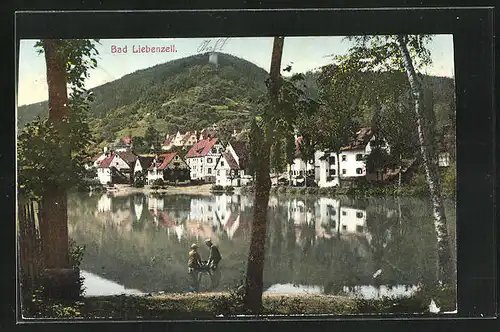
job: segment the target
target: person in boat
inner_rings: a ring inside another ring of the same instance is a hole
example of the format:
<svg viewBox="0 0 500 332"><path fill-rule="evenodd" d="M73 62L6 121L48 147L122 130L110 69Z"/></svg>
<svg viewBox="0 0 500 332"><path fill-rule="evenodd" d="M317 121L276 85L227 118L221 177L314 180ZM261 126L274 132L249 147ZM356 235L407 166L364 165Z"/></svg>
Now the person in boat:
<svg viewBox="0 0 500 332"><path fill-rule="evenodd" d="M207 263L207 265L211 281L211 288L214 289L218 287L221 278L221 274L219 268L219 264L222 258L218 247L214 245L210 239L207 239L205 242L209 249L209 257Z"/></svg>
<svg viewBox="0 0 500 332"><path fill-rule="evenodd" d="M217 270L220 262L222 258L219 249L212 243L211 239L207 239L205 242L209 249L209 257L207 263L207 264L211 270Z"/></svg>
<svg viewBox="0 0 500 332"><path fill-rule="evenodd" d="M198 249L198 245L196 244L192 244L190 248L191 249L189 253L188 262L188 272L191 278L192 286L195 291L198 291L199 287L199 273L201 269L202 265L201 257L197 250Z"/></svg>

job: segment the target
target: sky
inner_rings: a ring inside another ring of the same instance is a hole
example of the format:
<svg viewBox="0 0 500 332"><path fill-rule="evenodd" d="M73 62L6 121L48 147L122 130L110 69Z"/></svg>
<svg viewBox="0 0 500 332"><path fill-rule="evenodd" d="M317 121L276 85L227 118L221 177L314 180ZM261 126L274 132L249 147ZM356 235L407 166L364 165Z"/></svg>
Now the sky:
<svg viewBox="0 0 500 332"><path fill-rule="evenodd" d="M138 39L102 39L97 46L99 53L97 60L97 67L89 72L90 76L85 83L87 88L92 88L117 79L132 72L176 59L208 51L207 47L213 47L217 45L216 51L231 54L249 61L268 71L273 43L273 37L242 37L225 39L215 38L190 38ZM283 66L292 65L291 73L304 72L315 69L332 62L331 55L340 55L346 53L351 44L342 37L285 37L282 61ZM19 106L43 101L48 99L45 60L43 53L38 55L34 47L36 40L21 40L19 52L19 62L17 100ZM431 52L433 63L422 72L437 76L454 77L453 35L435 35L428 46ZM175 45L175 52L153 53L133 53L133 49L147 45L151 47L158 47ZM119 53L111 51L127 46L127 53Z"/></svg>

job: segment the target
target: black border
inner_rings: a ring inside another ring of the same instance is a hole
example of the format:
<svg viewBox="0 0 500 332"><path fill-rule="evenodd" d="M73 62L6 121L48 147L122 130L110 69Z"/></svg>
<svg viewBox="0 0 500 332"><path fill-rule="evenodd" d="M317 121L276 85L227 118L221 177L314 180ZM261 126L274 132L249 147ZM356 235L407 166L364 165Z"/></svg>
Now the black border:
<svg viewBox="0 0 500 332"><path fill-rule="evenodd" d="M66 38L99 38L235 36L308 35L338 35L372 33L453 33L455 49L455 75L457 91L457 166L459 175L457 212L458 266L458 301L460 317L472 317L491 316L496 314L496 276L494 207L496 174L495 169L495 131L496 118L493 109L493 10L488 8L388 9L371 9L364 10L282 10L269 12L256 10L238 11L186 11L154 13L150 12L111 12L29 13L16 15L16 49L18 49L18 39L47 37ZM5 200L10 203L11 210L1 209L5 220L12 220L14 213L14 169L10 163L14 158L13 135L6 140L6 151L2 154L3 170L11 171L12 179L4 172L0 178L6 181ZM13 274L0 274L10 286L1 294L9 294L8 318L12 320L15 307L15 269ZM372 328L372 318L363 321L358 318L345 321L335 321L336 326L345 328L354 326ZM397 326L411 330L419 322L412 320L415 325L409 325L409 321L377 321L390 330ZM15 244L3 241L4 254L15 263ZM447 325L457 327L458 320L444 319L432 322L434 327ZM13 114L3 111L4 124L13 124ZM271 322L269 328L290 327L292 322L283 323ZM308 328L315 326L320 322L293 322ZM176 323L178 328L184 330L189 326L184 323ZM4 79L5 91L9 91L11 83ZM220 325L215 323L201 323L207 327ZM485 320L473 320L486 327ZM2 134L14 134L12 128ZM249 326L258 327L261 323L254 322ZM50 324L52 328L66 325ZM204 328L195 323L195 329ZM160 326L160 322L148 326ZM119 324L121 330L126 324ZM71 328L78 327L72 323Z"/></svg>

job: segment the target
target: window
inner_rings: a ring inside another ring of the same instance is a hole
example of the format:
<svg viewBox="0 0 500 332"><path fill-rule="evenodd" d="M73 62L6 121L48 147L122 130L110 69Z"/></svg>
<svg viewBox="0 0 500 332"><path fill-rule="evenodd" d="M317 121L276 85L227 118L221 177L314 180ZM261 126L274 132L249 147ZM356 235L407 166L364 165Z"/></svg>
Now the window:
<svg viewBox="0 0 500 332"><path fill-rule="evenodd" d="M347 230L347 226L345 225L343 225L342 228L342 230Z"/></svg>
<svg viewBox="0 0 500 332"><path fill-rule="evenodd" d="M361 168L357 168L356 170L356 174L359 174L357 175L362 174L363 174L363 172Z"/></svg>
<svg viewBox="0 0 500 332"><path fill-rule="evenodd" d="M224 161L220 161L222 162L220 164L222 168L224 165Z"/></svg>
<svg viewBox="0 0 500 332"><path fill-rule="evenodd" d="M226 170L226 176L229 176L230 174L230 170Z"/></svg>
<svg viewBox="0 0 500 332"><path fill-rule="evenodd" d="M212 158L207 158L207 163L212 163Z"/></svg>
<svg viewBox="0 0 500 332"><path fill-rule="evenodd" d="M207 172L208 174L212 174L212 169L210 168L208 168Z"/></svg>
<svg viewBox="0 0 500 332"><path fill-rule="evenodd" d="M336 161L335 156L329 156L329 163L331 164L335 164Z"/></svg>
<svg viewBox="0 0 500 332"><path fill-rule="evenodd" d="M346 169L342 169L342 174L345 175L346 173Z"/></svg>
<svg viewBox="0 0 500 332"><path fill-rule="evenodd" d="M362 218L363 217L363 213L361 212L356 212L356 217L358 218Z"/></svg>
<svg viewBox="0 0 500 332"><path fill-rule="evenodd" d="M217 154L217 149L216 148L212 148L211 151L211 152L215 154L216 152Z"/></svg>
<svg viewBox="0 0 500 332"><path fill-rule="evenodd" d="M362 161L363 159L363 155L361 154L356 154L356 161Z"/></svg>
<svg viewBox="0 0 500 332"><path fill-rule="evenodd" d="M363 233L363 228L364 230L363 226L359 225L356 226L356 231L361 233L362 231Z"/></svg>
<svg viewBox="0 0 500 332"><path fill-rule="evenodd" d="M345 216L347 215L347 212L346 211L342 211L342 215Z"/></svg>
<svg viewBox="0 0 500 332"><path fill-rule="evenodd" d="M330 169L329 172L330 177L331 176L335 176L336 174L336 170L334 169Z"/></svg>
<svg viewBox="0 0 500 332"><path fill-rule="evenodd" d="M220 170L217 170L217 176L220 176Z"/></svg>
<svg viewBox="0 0 500 332"><path fill-rule="evenodd" d="M342 155L341 157L343 162L346 161L347 157L346 155Z"/></svg>

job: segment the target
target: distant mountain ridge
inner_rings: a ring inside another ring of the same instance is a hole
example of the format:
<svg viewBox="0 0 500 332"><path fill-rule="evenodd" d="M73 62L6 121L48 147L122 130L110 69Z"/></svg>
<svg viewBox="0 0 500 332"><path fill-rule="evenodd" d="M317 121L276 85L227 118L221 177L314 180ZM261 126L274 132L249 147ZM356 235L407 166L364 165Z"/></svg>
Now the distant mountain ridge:
<svg viewBox="0 0 500 332"><path fill-rule="evenodd" d="M266 91L265 81L269 75L267 71L248 61L225 53L217 53L217 66L209 61L209 52L174 60L125 75L120 78L91 89L95 97L91 107L90 127L99 143L106 141L110 142L122 137L143 136L147 128L152 125L163 135L169 133L182 132L206 128L215 124L232 132L233 129L242 130L249 122L249 109L255 107L257 99ZM437 121L448 122L449 105L454 95L454 81L449 78L426 76L426 80L432 84L435 98L438 105L436 109ZM46 117L48 112L47 101L18 107L18 123L19 129L38 116ZM308 93L315 98L318 92L314 81L318 74L309 72L305 74Z"/></svg>
<svg viewBox="0 0 500 332"><path fill-rule="evenodd" d="M188 130L192 127L201 128L206 127L222 120L233 122L238 126L247 121L246 117L238 114L238 108L250 104L266 91L265 80L269 75L265 70L250 62L225 53L217 53L218 65L209 63L209 54L205 53L174 60L125 75L118 79L90 89L96 98L91 107L91 128L100 139L113 140L120 131L124 132L131 131L131 134L142 134L151 123L161 132L174 132L178 130ZM46 117L48 110L48 101L20 106L18 110L18 126L21 128L27 123L39 116Z"/></svg>

